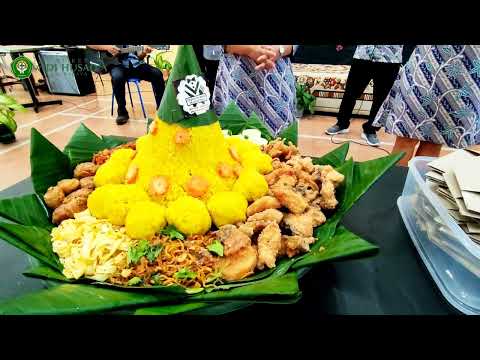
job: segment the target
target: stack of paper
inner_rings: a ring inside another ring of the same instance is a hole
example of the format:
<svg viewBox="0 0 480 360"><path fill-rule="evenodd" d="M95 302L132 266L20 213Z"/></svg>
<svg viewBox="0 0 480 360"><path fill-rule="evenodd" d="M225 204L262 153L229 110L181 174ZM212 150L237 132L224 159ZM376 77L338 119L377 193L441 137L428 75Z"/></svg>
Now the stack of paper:
<svg viewBox="0 0 480 360"><path fill-rule="evenodd" d="M458 150L433 161L428 164L430 171L426 174L427 182L431 189L438 194L441 202L460 226L470 238L471 240L480 245L480 154L475 151Z"/></svg>

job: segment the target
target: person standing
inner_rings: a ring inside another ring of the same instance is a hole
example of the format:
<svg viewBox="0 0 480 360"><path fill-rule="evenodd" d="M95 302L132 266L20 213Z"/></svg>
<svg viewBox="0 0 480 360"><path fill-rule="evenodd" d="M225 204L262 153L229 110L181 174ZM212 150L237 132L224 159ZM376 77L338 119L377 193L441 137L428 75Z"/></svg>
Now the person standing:
<svg viewBox="0 0 480 360"><path fill-rule="evenodd" d="M480 45L422 45L416 47L409 60L403 68L378 113L373 124L375 126L384 126L386 132L397 136L392 152L396 153L404 151L406 155L398 164L406 166L412 157L417 156L437 157L440 153L442 145L457 148L466 148L480 143ZM414 151L418 143L418 149Z"/></svg>
<svg viewBox="0 0 480 360"><path fill-rule="evenodd" d="M290 57L294 54L297 47L292 45L227 45L219 48L221 52L220 61L216 79L213 101L216 114L220 115L232 100L240 109L247 117L255 113L274 137L296 120L296 95L295 80L292 69Z"/></svg>
<svg viewBox="0 0 480 360"><path fill-rule="evenodd" d="M369 116L368 121L363 124L363 130L362 137L370 146L379 146L380 143L376 134L379 128L372 125L378 110L389 92L398 74L402 61L402 57L403 45L358 45L354 54L343 97L337 118L337 123L325 131L329 135L333 135L346 133L349 131L350 121L357 98L359 98L371 80L373 80L373 101Z"/></svg>
<svg viewBox="0 0 480 360"><path fill-rule="evenodd" d="M162 72L157 68L145 63L143 59L154 50L148 46L144 46L142 53L128 53L122 54L119 47L115 45L86 45L90 48L101 51L106 51L115 57L118 57L119 65L110 65L107 69L111 76L112 86L113 92L118 106L116 122L119 126L127 123L129 119L129 115L126 109L125 90L125 85L129 78L133 77L142 80L151 82L156 102L157 108L159 107L165 88L165 84ZM126 48L130 45L120 45L120 47Z"/></svg>

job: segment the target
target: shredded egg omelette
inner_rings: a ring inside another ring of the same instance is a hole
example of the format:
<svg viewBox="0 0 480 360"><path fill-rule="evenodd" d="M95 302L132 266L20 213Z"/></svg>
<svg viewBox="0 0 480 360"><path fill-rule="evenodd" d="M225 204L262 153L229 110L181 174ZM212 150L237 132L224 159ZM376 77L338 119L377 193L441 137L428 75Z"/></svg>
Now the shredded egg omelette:
<svg viewBox="0 0 480 360"><path fill-rule="evenodd" d="M120 273L123 269L127 267L127 253L130 246L134 241L126 235L125 228L112 225L106 220L100 220L90 215L89 209L85 211L75 214L75 218L63 221L58 227L53 229L51 234L53 251L57 253L64 268L62 273L68 278L72 278L77 279L83 276L98 281L105 281L114 275Z"/></svg>

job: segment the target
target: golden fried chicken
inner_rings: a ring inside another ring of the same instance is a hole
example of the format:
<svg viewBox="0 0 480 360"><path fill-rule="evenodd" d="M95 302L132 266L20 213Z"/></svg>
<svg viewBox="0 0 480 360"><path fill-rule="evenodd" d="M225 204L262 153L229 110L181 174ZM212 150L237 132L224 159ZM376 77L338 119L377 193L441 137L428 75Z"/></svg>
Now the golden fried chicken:
<svg viewBox="0 0 480 360"><path fill-rule="evenodd" d="M315 242L315 237L303 237L295 235L293 236L289 236L283 235L281 238L281 244L280 255L286 255L290 258L300 253L304 253L310 251L309 245Z"/></svg>
<svg viewBox="0 0 480 360"><path fill-rule="evenodd" d="M255 214L247 218L247 223L252 222L264 221L267 222L276 222L277 224L281 222L283 218L283 214L281 211L274 209L268 209L261 212Z"/></svg>
<svg viewBox="0 0 480 360"><path fill-rule="evenodd" d="M308 203L302 195L296 192L291 188L284 186L276 186L271 189L274 195L284 207L288 208L291 212L295 214L299 214L303 213L308 206Z"/></svg>
<svg viewBox="0 0 480 360"><path fill-rule="evenodd" d="M274 197L270 196L264 196L254 201L247 209L247 216L250 216L256 213L258 213L268 209L277 209L281 207L281 205L278 200Z"/></svg>
<svg viewBox="0 0 480 360"><path fill-rule="evenodd" d="M295 170L292 168L286 166L282 166L265 175L263 175L269 186L273 185L279 181L279 179L285 176L290 177L294 177L296 176ZM296 178L295 177L295 182L296 182Z"/></svg>
<svg viewBox="0 0 480 360"><path fill-rule="evenodd" d="M292 234L304 237L311 237L313 234L313 221L312 217L306 214L286 214L284 217L283 224L291 230Z"/></svg>
<svg viewBox="0 0 480 360"><path fill-rule="evenodd" d="M65 195L62 189L58 186L52 186L54 187L49 187L47 191L44 195L44 200L47 206L51 209L55 209L60 206L63 202L65 198Z"/></svg>
<svg viewBox="0 0 480 360"><path fill-rule="evenodd" d="M277 139L263 146L262 150L273 158L278 158L287 160L291 158L293 155L297 155L299 152L298 148L290 142L286 145L282 139Z"/></svg>
<svg viewBox="0 0 480 360"><path fill-rule="evenodd" d="M227 256L231 255L235 253L244 247L250 245L251 241L249 237L243 232L239 230L236 226L232 225L224 225L216 232L216 236L219 241L223 243L224 249L224 255Z"/></svg>
<svg viewBox="0 0 480 360"><path fill-rule="evenodd" d="M258 256L257 251L253 246L249 245L244 247L240 250L229 256L224 257L219 260L217 265L220 270L222 274L222 278L228 281L240 280L252 274L253 274L257 261Z"/></svg>
<svg viewBox="0 0 480 360"><path fill-rule="evenodd" d="M325 181L327 182L322 183L322 187L320 191L320 196L321 196L318 202L319 205L321 209L335 209L338 204L338 202L335 196L335 190L334 183L330 181Z"/></svg>
<svg viewBox="0 0 480 360"><path fill-rule="evenodd" d="M299 179L295 187L295 190L303 196L307 201L308 202L310 202L314 200L318 197L319 192L319 188L318 186L311 176L307 174L309 176L303 175Z"/></svg>
<svg viewBox="0 0 480 360"><path fill-rule="evenodd" d="M258 257L257 268L261 270L266 266L269 268L275 267L276 259L278 254L281 247L281 231L278 224L273 222L268 225L263 230L258 237L257 243L258 249Z"/></svg>
<svg viewBox="0 0 480 360"><path fill-rule="evenodd" d="M80 186L80 181L77 179L66 179L59 181L57 184L57 186L61 188L65 194L69 194L74 191L78 189Z"/></svg>
<svg viewBox="0 0 480 360"><path fill-rule="evenodd" d="M79 179L82 178L87 177L94 176L99 166L91 162L84 162L86 163L81 163L76 166L74 170L74 177Z"/></svg>
<svg viewBox="0 0 480 360"><path fill-rule="evenodd" d="M344 180L344 175L335 170L332 166L328 165L323 165L325 166L315 166L315 172L317 177L319 177L322 183L327 182L332 182L335 188L339 186ZM318 172L320 173L319 176L318 176Z"/></svg>
<svg viewBox="0 0 480 360"><path fill-rule="evenodd" d="M315 169L311 158L309 157L303 157L300 155L296 155L286 162L286 164L292 166L295 170L296 171L305 171L308 173L312 173Z"/></svg>
<svg viewBox="0 0 480 360"><path fill-rule="evenodd" d="M313 227L316 227L321 225L326 222L326 218L322 211L318 208L314 207L310 207L305 214L306 215L311 217L312 221Z"/></svg>
<svg viewBox="0 0 480 360"><path fill-rule="evenodd" d="M238 224L238 229L245 234L250 237L251 237L256 233L264 229L270 222L268 221L252 221L242 224Z"/></svg>

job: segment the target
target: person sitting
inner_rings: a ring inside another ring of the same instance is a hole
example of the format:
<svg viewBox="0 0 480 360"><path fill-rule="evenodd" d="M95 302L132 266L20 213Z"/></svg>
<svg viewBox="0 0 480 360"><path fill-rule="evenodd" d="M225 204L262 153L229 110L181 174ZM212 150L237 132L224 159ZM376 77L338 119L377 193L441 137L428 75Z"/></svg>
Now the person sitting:
<svg viewBox="0 0 480 360"><path fill-rule="evenodd" d="M115 45L88 45L89 48L101 51L106 51L112 55L118 57L119 64L115 65L109 65L107 69L111 76L113 93L115 97L118 106L116 122L119 126L128 123L129 115L126 109L125 90L125 84L129 78L137 78L151 83L153 90L157 107L159 107L165 88L165 84L162 72L157 68L147 64L142 60L154 50L148 46L144 46L143 50L140 54L132 53L121 53L121 49ZM131 45L119 45L124 48Z"/></svg>

